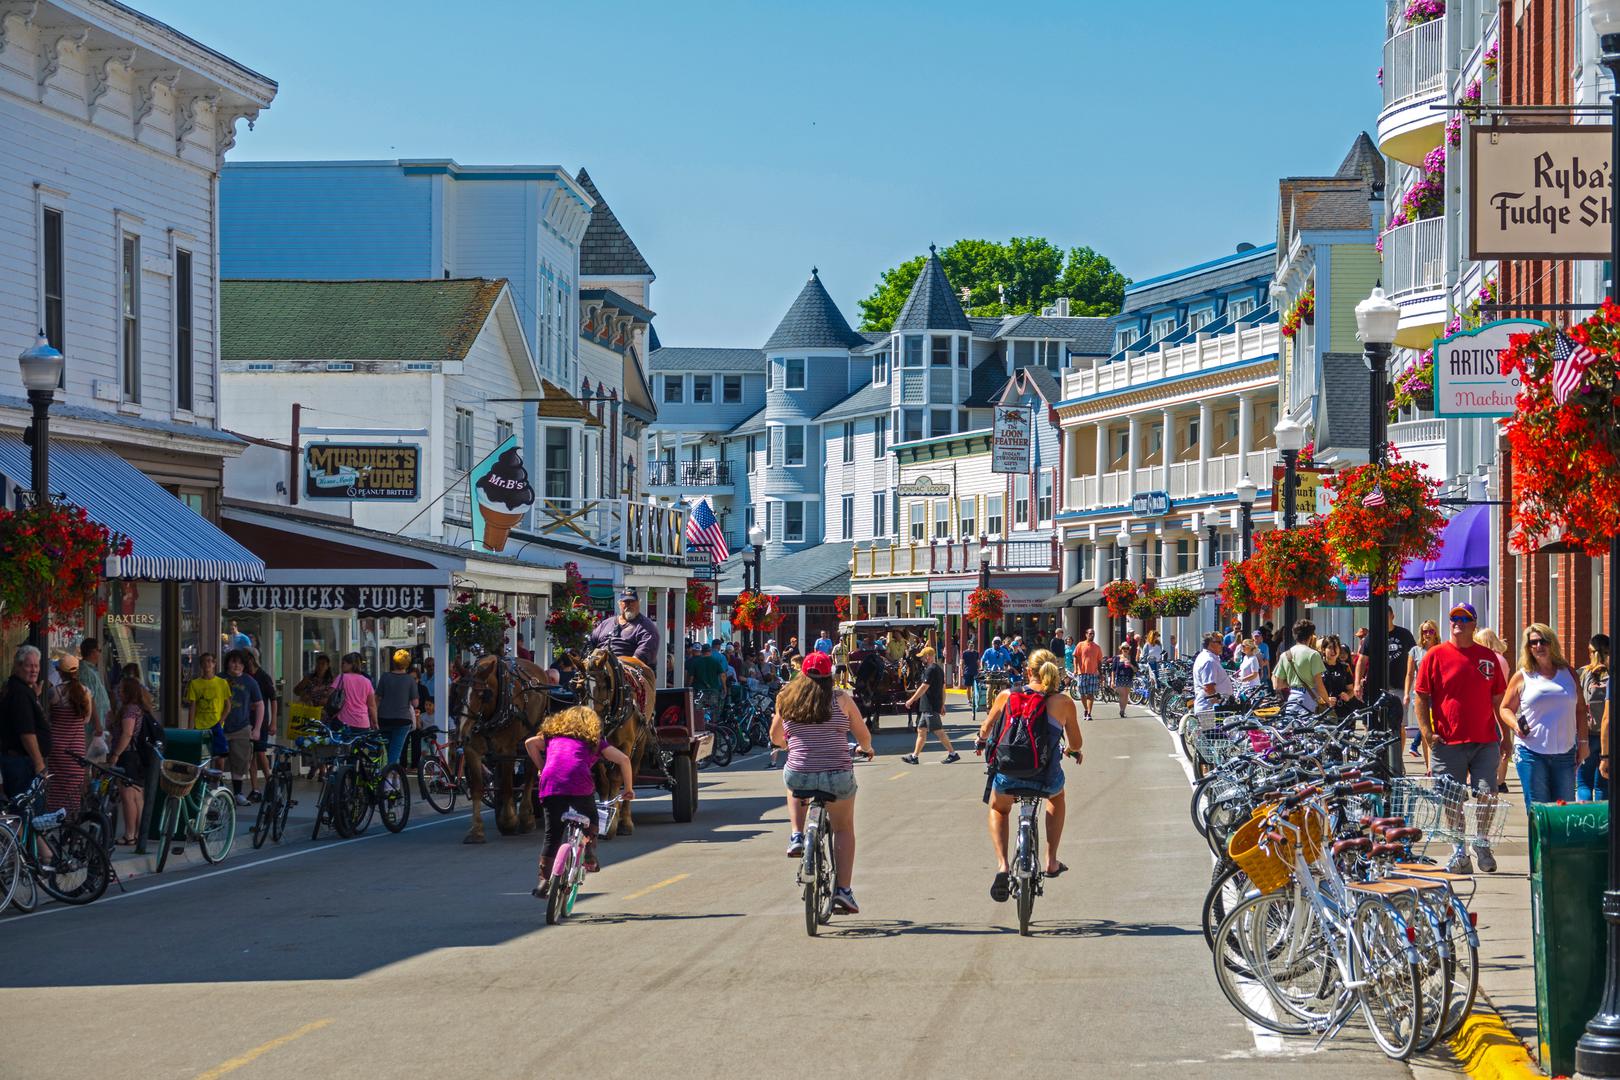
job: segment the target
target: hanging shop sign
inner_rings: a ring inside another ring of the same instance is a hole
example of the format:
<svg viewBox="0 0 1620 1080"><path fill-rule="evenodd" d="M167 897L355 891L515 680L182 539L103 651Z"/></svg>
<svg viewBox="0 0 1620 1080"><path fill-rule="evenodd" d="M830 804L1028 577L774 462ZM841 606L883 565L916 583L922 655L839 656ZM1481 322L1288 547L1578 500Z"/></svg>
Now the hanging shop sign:
<svg viewBox="0 0 1620 1080"><path fill-rule="evenodd" d="M356 611L366 614L409 615L435 614L434 587L423 585L228 585L227 610L250 611Z"/></svg>
<svg viewBox="0 0 1620 1080"><path fill-rule="evenodd" d="M910 480L901 482L897 489L899 497L942 497L951 495L951 488L949 484L936 481L926 475L919 475Z"/></svg>
<svg viewBox="0 0 1620 1080"><path fill-rule="evenodd" d="M1131 509L1132 514L1136 516L1161 516L1169 512L1171 501L1167 492L1163 491L1138 492L1132 496Z"/></svg>
<svg viewBox="0 0 1620 1080"><path fill-rule="evenodd" d="M1318 492L1323 489L1325 477L1333 471L1324 467L1296 466L1295 516L1309 517L1319 512ZM1275 465L1273 469L1271 499L1271 511L1280 513L1287 469L1282 465Z"/></svg>
<svg viewBox="0 0 1620 1080"><path fill-rule="evenodd" d="M1471 198L1469 248L1472 259L1608 259L1611 252L1611 127L1591 125L1482 126L1472 127L1470 192Z"/></svg>
<svg viewBox="0 0 1620 1080"><path fill-rule="evenodd" d="M420 446L415 444L364 444L319 442L309 444L304 451L304 499L311 500L414 501L420 498Z"/></svg>
<svg viewBox="0 0 1620 1080"><path fill-rule="evenodd" d="M471 503L471 529L475 547L492 552L504 551L510 531L524 519L536 498L515 435L511 435L467 474Z"/></svg>
<svg viewBox="0 0 1620 1080"><path fill-rule="evenodd" d="M1435 414L1442 417L1499 417L1513 415L1520 384L1518 375L1501 371L1500 356L1509 346L1512 335L1530 333L1546 328L1547 324L1537 320L1511 319L1487 323L1476 329L1464 331L1437 339L1433 344Z"/></svg>
<svg viewBox="0 0 1620 1080"><path fill-rule="evenodd" d="M1006 474L1028 474L1031 470L1032 426L1033 410L1022 406L995 406L994 413L991 472Z"/></svg>

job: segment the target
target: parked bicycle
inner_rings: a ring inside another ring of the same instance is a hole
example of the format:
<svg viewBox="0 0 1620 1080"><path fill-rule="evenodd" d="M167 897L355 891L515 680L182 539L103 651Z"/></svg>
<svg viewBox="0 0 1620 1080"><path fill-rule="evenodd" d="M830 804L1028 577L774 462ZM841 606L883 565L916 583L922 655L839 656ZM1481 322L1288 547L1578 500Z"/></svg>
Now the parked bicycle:
<svg viewBox="0 0 1620 1080"><path fill-rule="evenodd" d="M438 726L428 726L421 730L421 752L417 767L418 790L424 801L438 813L447 814L454 810L458 798L470 797L465 773L465 754L458 740L452 738L448 745L439 743L438 736L443 732ZM490 777L486 777L484 792L491 792L494 787Z"/></svg>
<svg viewBox="0 0 1620 1080"><path fill-rule="evenodd" d="M120 784L137 782L121 769L78 756L76 760L89 773L79 807L73 818L74 823L91 834L110 856L120 833L116 830L121 808Z"/></svg>
<svg viewBox="0 0 1620 1080"><path fill-rule="evenodd" d="M255 849L261 848L267 839L280 842L292 807L298 803L292 796L294 773L292 759L299 754L297 750L281 746L271 746L269 750L272 758L272 763L252 830L252 844Z"/></svg>
<svg viewBox="0 0 1620 1080"><path fill-rule="evenodd" d="M163 872L170 855L182 852L189 841L196 840L205 861L217 864L228 856L234 841L236 826L236 802L231 790L223 785L224 773L208 767L162 758L159 765L159 784L164 797L159 827L160 846L154 872Z"/></svg>
<svg viewBox="0 0 1620 1080"><path fill-rule="evenodd" d="M369 827L374 813L378 815L389 832L400 833L408 822L411 803L409 783L403 765L387 763L386 737L376 731L366 731L349 743L349 753L338 765L334 782L338 833L348 838L362 835Z"/></svg>
<svg viewBox="0 0 1620 1080"><path fill-rule="evenodd" d="M71 821L65 808L48 813L37 813L49 775L39 775L23 793L9 800L0 816L0 892L21 911L32 911L37 904L37 889L64 903L80 905L92 902L104 894L113 877L109 857L94 836Z"/></svg>

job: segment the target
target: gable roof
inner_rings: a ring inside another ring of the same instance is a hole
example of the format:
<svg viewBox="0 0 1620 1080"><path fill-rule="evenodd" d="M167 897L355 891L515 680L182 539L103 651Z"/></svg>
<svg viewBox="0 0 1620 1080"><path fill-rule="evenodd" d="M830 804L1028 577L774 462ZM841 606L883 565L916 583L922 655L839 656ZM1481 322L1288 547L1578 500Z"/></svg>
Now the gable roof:
<svg viewBox="0 0 1620 1080"><path fill-rule="evenodd" d="M656 276L596 187L585 169L580 168L576 180L595 201L588 224L579 244L581 276L585 278L596 276Z"/></svg>
<svg viewBox="0 0 1620 1080"><path fill-rule="evenodd" d="M464 359L507 286L505 280L467 279L320 281L266 280L223 280L220 287L220 359L228 362L315 360L442 361Z"/></svg>
<svg viewBox="0 0 1620 1080"><path fill-rule="evenodd" d="M791 553L771 556L761 562L764 588L775 592L798 595L847 595L849 586L849 565L854 544L850 542L833 542L819 544ZM740 552L735 554L720 567L717 593L733 596L741 588L745 557Z"/></svg>
<svg viewBox="0 0 1620 1080"><path fill-rule="evenodd" d="M1016 370L1011 378L1006 380L1000 397L1004 397L1010 391L1016 395L1029 392L1032 388L1049 406L1063 399L1062 389L1055 377L1045 367L1025 367Z"/></svg>
<svg viewBox="0 0 1620 1080"><path fill-rule="evenodd" d="M821 423L844 420L855 417L887 413L891 403L891 389L889 385L876 385L869 383L814 418L813 423Z"/></svg>
<svg viewBox="0 0 1620 1080"><path fill-rule="evenodd" d="M658 372L673 371L746 372L764 372L766 361L764 351L757 349L690 347L655 347L648 357L648 370Z"/></svg>
<svg viewBox="0 0 1620 1080"><path fill-rule="evenodd" d="M765 350L831 348L844 350L869 345L868 340L851 328L820 281L818 271L812 267L811 276L764 346Z"/></svg>
<svg viewBox="0 0 1620 1080"><path fill-rule="evenodd" d="M999 397L999 392L1008 380L1005 370L1005 359L998 355L982 361L972 370L968 397L961 403L965 407L987 408L994 405Z"/></svg>
<svg viewBox="0 0 1620 1080"><path fill-rule="evenodd" d="M766 408L762 407L731 429L727 434L737 436L760 433L765 430L764 420Z"/></svg>
<svg viewBox="0 0 1620 1080"><path fill-rule="evenodd" d="M1071 342L1077 347L1072 351L1084 355L1109 355L1112 351L1112 332L1109 319L1104 317L1052 316L1027 314L1002 321L994 335L998 340L1011 337L1055 339Z"/></svg>
<svg viewBox="0 0 1620 1080"><path fill-rule="evenodd" d="M893 325L893 331L952 330L972 332L973 328L948 280L934 247L930 244L929 255L924 266Z"/></svg>

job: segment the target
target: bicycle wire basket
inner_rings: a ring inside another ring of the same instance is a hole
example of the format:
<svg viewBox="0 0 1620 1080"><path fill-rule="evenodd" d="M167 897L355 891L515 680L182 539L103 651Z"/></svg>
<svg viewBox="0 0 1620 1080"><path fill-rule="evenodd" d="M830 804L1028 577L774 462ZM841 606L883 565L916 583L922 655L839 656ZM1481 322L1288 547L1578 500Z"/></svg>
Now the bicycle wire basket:
<svg viewBox="0 0 1620 1080"><path fill-rule="evenodd" d="M1234 732L1199 730L1193 736L1193 745L1198 757L1211 766L1218 766L1235 757L1250 753L1250 745L1245 732Z"/></svg>
<svg viewBox="0 0 1620 1080"><path fill-rule="evenodd" d="M1390 815L1404 818L1408 826L1423 829L1425 840L1445 840L1457 844L1469 843L1487 844L1504 836L1507 821L1517 801L1499 793L1475 792L1447 777L1409 777L1393 779L1388 801Z"/></svg>
<svg viewBox="0 0 1620 1080"><path fill-rule="evenodd" d="M182 799L188 796L195 786L200 775L200 766L189 763L165 759L160 765L159 776L160 787L164 794L174 799Z"/></svg>

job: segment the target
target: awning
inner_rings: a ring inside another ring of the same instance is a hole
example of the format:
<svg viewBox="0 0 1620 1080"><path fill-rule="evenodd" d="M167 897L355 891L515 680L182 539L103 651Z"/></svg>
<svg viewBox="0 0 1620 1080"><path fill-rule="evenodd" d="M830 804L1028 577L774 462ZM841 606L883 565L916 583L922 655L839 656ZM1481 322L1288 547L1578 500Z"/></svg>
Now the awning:
<svg viewBox="0 0 1620 1080"><path fill-rule="evenodd" d="M1424 565L1424 579L1431 591L1457 586L1489 585L1490 526L1488 506L1477 505L1467 507L1448 522L1441 534L1442 547L1439 556Z"/></svg>
<svg viewBox="0 0 1620 1080"><path fill-rule="evenodd" d="M1438 592L1440 587L1425 581L1424 562L1419 560L1410 560L1404 564L1398 582L1398 594L1407 596Z"/></svg>
<svg viewBox="0 0 1620 1080"><path fill-rule="evenodd" d="M52 439L49 452L49 487L72 503L83 507L94 521L127 538L134 546L131 554L110 567L110 577L144 580L263 582L265 563L120 456L99 444L76 440ZM0 436L0 474L19 487L32 488L30 448L18 436Z"/></svg>
<svg viewBox="0 0 1620 1080"><path fill-rule="evenodd" d="M1092 606L1103 603L1102 592L1093 588L1091 582L1082 582L1044 601L1043 606L1049 608L1058 608Z"/></svg>

